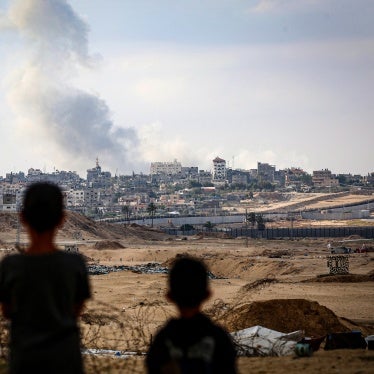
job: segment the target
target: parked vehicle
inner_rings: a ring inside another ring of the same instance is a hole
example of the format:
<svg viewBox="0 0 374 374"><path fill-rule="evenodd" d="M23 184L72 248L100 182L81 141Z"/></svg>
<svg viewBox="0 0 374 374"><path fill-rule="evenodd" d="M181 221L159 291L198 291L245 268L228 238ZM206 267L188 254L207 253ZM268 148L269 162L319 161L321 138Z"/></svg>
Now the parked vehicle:
<svg viewBox="0 0 374 374"><path fill-rule="evenodd" d="M355 249L355 253L363 253L374 252L374 247L372 246L367 246L363 245L360 247Z"/></svg>
<svg viewBox="0 0 374 374"><path fill-rule="evenodd" d="M342 246L343 247L336 247L331 249L331 254L348 254L352 252L352 250L351 248Z"/></svg>

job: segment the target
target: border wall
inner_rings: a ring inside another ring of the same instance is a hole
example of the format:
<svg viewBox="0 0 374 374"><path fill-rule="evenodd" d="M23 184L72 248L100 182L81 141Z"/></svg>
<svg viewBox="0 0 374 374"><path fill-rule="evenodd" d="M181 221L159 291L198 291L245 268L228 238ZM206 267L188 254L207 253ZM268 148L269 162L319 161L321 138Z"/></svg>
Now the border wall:
<svg viewBox="0 0 374 374"><path fill-rule="evenodd" d="M186 236L195 235L201 233L224 233L228 236L234 238L240 237L261 238L269 239L292 238L337 238L355 235L367 239L374 239L374 227L318 227L314 228L310 227L311 228L268 228L263 230L259 230L254 228L227 228L223 229L215 228L208 230L203 229L183 231L175 228L169 228L162 230L166 233L172 235L177 235Z"/></svg>

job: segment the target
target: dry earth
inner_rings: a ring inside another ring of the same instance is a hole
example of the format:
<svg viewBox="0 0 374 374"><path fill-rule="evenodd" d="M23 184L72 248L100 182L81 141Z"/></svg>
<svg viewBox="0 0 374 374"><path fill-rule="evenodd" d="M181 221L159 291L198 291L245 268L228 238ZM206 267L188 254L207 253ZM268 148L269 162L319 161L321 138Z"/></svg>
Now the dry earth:
<svg viewBox="0 0 374 374"><path fill-rule="evenodd" d="M320 277L328 272L326 265L327 239L276 240L272 241L260 240L226 239L199 236L182 240L145 227L99 224L75 214L71 214L58 238L59 243L72 242L78 230L82 235L80 250L90 264L115 265L137 265L156 262L167 268L176 256L187 253L203 259L217 278L211 280L213 295L204 307L205 312L231 331L257 324L284 332L302 329L309 336L319 336L334 331L361 330L364 335L374 334L374 253L364 254L351 254L350 259L350 276L338 277ZM144 274L127 271L120 271L107 274L90 276L93 296L87 305L81 320L83 342L85 347L144 352L153 334L176 311L165 299L166 275L161 273ZM260 357L238 358L239 373L286 373L300 371L308 373L322 372L331 373L370 373L374 371L374 351L344 350L329 351L319 350L311 357L297 358L293 355L285 357ZM144 358L140 356L125 359L110 357L86 356L87 373L140 373L144 372ZM17 227L16 217L0 217L0 247L12 249ZM21 232L21 239L26 240L25 232ZM4 371L4 364L0 368L0 373ZM1 256L9 251L1 251Z"/></svg>
<svg viewBox="0 0 374 374"><path fill-rule="evenodd" d="M350 271L356 275L349 278L330 277L322 278L317 276L327 273L326 262L326 240L275 241L250 241L247 248L244 240L201 238L184 241L146 242L122 249L99 250L87 248L81 251L88 257L102 264L112 265L127 264L142 264L155 261L167 266L179 254L187 253L203 259L209 266L213 274L223 278L210 280L214 295L205 306L205 311L231 331L259 324L263 326L285 332L301 329L308 335L320 336L330 332L347 331L359 328L365 335L374 334L373 302L374 298L373 276L374 268L374 255L355 254L350 257ZM164 299L166 279L165 274L137 274L130 271L91 276L94 298L87 305L86 316L91 315L98 319L102 318L100 333L112 339L94 340L99 347L126 350L134 346L143 351L150 336L176 310ZM284 357L280 358L239 358L238 365L241 373L283 373L300 370L311 373L317 372L368 373L374 369L374 355L372 351L320 351L309 358ZM127 367L119 366L118 371L144 372L142 360L133 359L126 362ZM107 317L112 315L114 305L116 309L116 321ZM140 331L129 330L128 326L142 326ZM109 358L110 366L114 369L118 363ZM85 331L92 330L92 325L82 324Z"/></svg>

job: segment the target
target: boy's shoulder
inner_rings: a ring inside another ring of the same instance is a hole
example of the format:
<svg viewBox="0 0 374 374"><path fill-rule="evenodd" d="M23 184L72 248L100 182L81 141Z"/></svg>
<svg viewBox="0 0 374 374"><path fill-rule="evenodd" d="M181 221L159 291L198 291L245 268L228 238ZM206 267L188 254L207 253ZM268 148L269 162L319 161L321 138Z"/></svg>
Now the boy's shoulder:
<svg viewBox="0 0 374 374"><path fill-rule="evenodd" d="M58 255L62 260L62 261L66 262L70 264L74 264L78 266L81 266L86 267L86 262L84 258L80 253L76 252L71 252L60 250L56 252L58 253Z"/></svg>
<svg viewBox="0 0 374 374"><path fill-rule="evenodd" d="M187 319L179 318L175 318L168 321L158 333L151 345L147 359L147 363L151 373L154 368L158 368L153 372L160 372L159 368L168 366L168 363L172 363L183 366L188 360L189 365L196 366L197 370L194 372L201 372L202 366L206 369L207 365L212 372L235 373L235 361L236 353L235 348L229 334L220 326L215 323L205 315L199 315Z"/></svg>
<svg viewBox="0 0 374 374"><path fill-rule="evenodd" d="M73 265L86 267L86 262L82 255L78 253L59 250L52 253L46 254L34 255L30 255L23 253L12 253L3 257L0 261L0 267L5 268L16 266L23 263L49 263L53 262L58 261L69 264L69 266L75 266Z"/></svg>
<svg viewBox="0 0 374 374"><path fill-rule="evenodd" d="M166 335L171 334L174 332L187 331L191 334L193 331L197 331L200 333L210 334L219 338L222 337L228 336L227 331L221 326L210 319L209 317L202 313L200 313L195 316L187 319L183 318L174 318L169 320L160 331L161 333Z"/></svg>
<svg viewBox="0 0 374 374"><path fill-rule="evenodd" d="M60 256L64 256L67 258L77 261L84 261L84 257L78 252L72 252L64 250L58 250L57 252Z"/></svg>
<svg viewBox="0 0 374 374"><path fill-rule="evenodd" d="M14 252L4 256L0 261L0 266L8 266L8 264L12 264L17 263L17 262L22 260L22 256L24 256L20 253Z"/></svg>

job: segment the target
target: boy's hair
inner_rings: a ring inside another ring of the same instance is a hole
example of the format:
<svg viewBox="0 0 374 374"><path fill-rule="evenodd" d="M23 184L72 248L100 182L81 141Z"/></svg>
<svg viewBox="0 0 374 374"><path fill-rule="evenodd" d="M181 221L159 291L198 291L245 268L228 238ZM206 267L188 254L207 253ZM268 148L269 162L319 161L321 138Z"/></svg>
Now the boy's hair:
<svg viewBox="0 0 374 374"><path fill-rule="evenodd" d="M59 187L55 184L43 182L38 182L29 186L26 190L23 203L22 212L22 216L26 223L38 233L42 233L55 228L60 223L63 216L63 196Z"/></svg>
<svg viewBox="0 0 374 374"><path fill-rule="evenodd" d="M171 299L180 307L195 307L201 304L201 302L208 296L208 272L204 263L192 257L185 256L176 260L173 265L169 273L169 290Z"/></svg>

